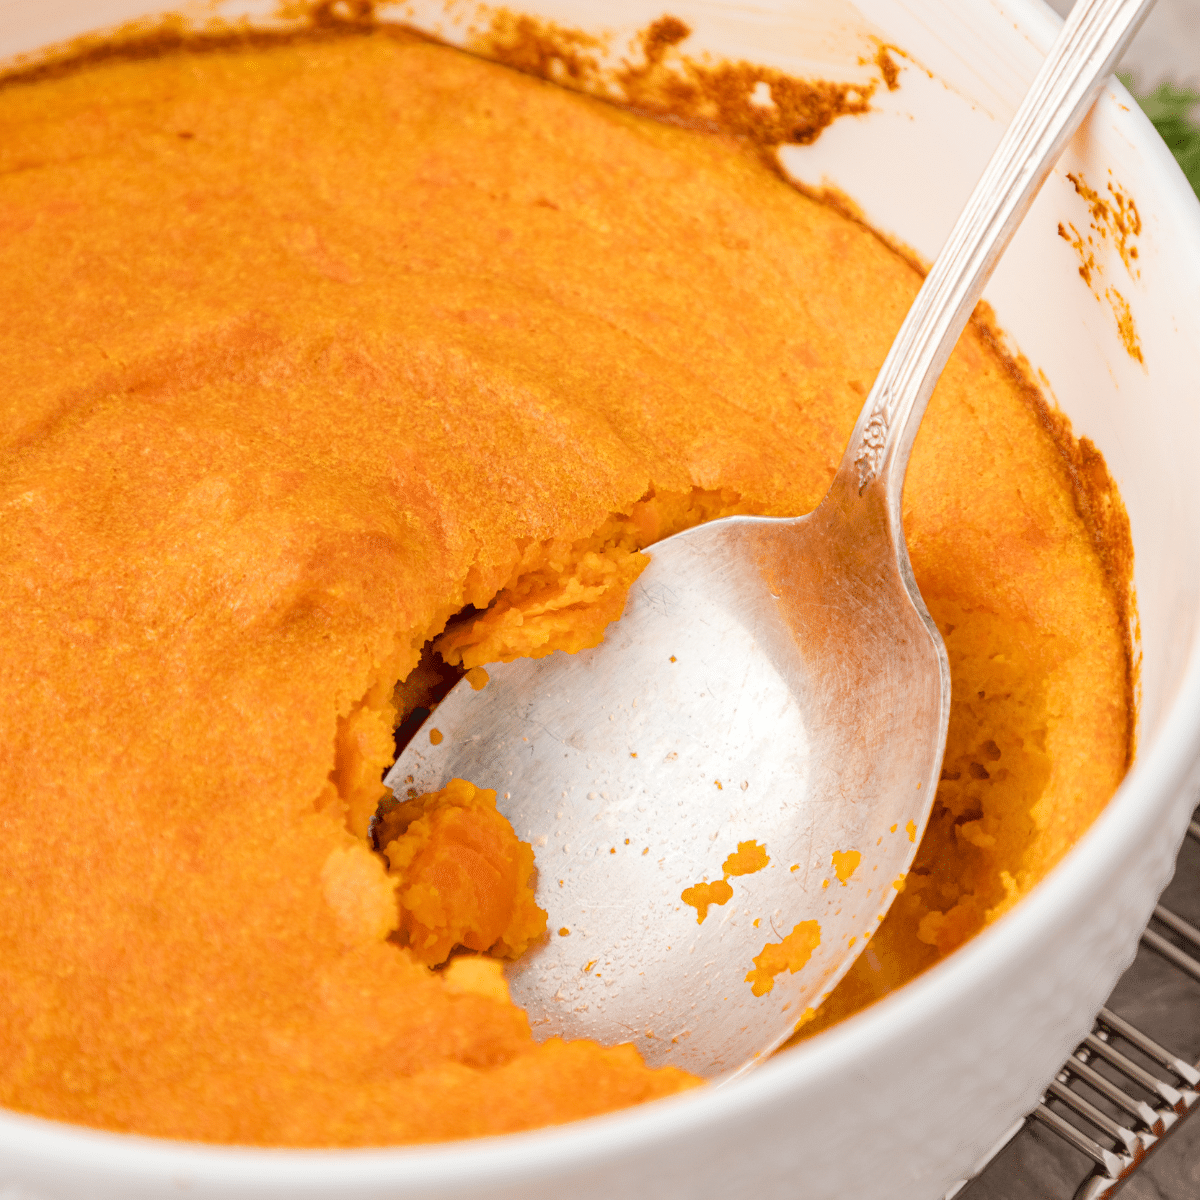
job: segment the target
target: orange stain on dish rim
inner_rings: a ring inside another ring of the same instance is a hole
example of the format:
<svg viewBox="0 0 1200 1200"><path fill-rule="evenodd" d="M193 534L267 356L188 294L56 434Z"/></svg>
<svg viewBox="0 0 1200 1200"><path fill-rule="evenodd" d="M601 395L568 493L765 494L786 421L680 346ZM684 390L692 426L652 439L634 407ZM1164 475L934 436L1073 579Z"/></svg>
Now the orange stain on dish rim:
<svg viewBox="0 0 1200 1200"><path fill-rule="evenodd" d="M1127 301L1114 287L1109 287L1105 292L1117 322L1118 334L1126 351L1131 358L1144 365L1144 358L1131 309Z"/></svg>
<svg viewBox="0 0 1200 1200"><path fill-rule="evenodd" d="M440 730L434 728L430 730L429 737L431 744L436 745L440 744L443 740L443 735Z"/></svg>
<svg viewBox="0 0 1200 1200"><path fill-rule="evenodd" d="M1088 185L1081 173L1067 173L1067 177L1079 196L1087 203L1092 231L1102 239L1112 238L1114 246L1131 277L1140 278L1140 270L1133 265L1140 254L1134 240L1142 232L1142 222L1135 202L1117 185L1110 181L1106 187L1112 198L1108 200Z"/></svg>
<svg viewBox="0 0 1200 1200"><path fill-rule="evenodd" d="M910 842L916 843L916 826L914 821L910 820L906 824L905 828L909 838Z"/></svg>
<svg viewBox="0 0 1200 1200"><path fill-rule="evenodd" d="M570 933L570 929L565 926L558 929L558 935L562 937L568 936Z"/></svg>
<svg viewBox="0 0 1200 1200"><path fill-rule="evenodd" d="M773 990L775 976L785 970L794 974L805 966L815 948L820 945L820 924L814 920L797 923L790 933L779 942L766 944L760 954L753 959L754 967L745 977L745 981L752 983L752 992L757 998Z"/></svg>
<svg viewBox="0 0 1200 1200"><path fill-rule="evenodd" d="M487 671L481 666L477 666L468 670L464 677L474 691L481 691L489 681L490 677Z"/></svg>
<svg viewBox="0 0 1200 1200"><path fill-rule="evenodd" d="M894 823L890 828L889 832L895 833L899 825Z"/></svg>
<svg viewBox="0 0 1200 1200"><path fill-rule="evenodd" d="M832 864L839 881L844 887L861 863L861 855L859 851L851 850L846 852L834 851L832 857Z"/></svg>
<svg viewBox="0 0 1200 1200"><path fill-rule="evenodd" d="M796 872L799 868L799 863L792 865L789 869L790 872Z"/></svg>

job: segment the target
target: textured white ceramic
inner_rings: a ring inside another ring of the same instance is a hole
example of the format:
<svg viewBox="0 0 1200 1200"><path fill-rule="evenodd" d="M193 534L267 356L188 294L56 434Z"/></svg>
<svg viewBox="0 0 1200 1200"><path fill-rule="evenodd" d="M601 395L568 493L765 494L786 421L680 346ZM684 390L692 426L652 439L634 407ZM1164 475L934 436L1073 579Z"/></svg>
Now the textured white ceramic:
<svg viewBox="0 0 1200 1200"><path fill-rule="evenodd" d="M0 1200L319 1197L387 1198L688 1197L853 1197L857 1200L935 1200L1033 1103L1042 1084L1077 1040L1131 956L1200 791L1200 653L1200 496L1193 482L1200 413L1200 208L1163 145L1122 88L1111 88L1044 189L987 292L1002 324L1075 424L1100 447L1121 489L1133 524L1143 655L1139 755L1117 796L1089 833L1027 900L944 963L870 1010L731 1084L563 1128L439 1147L353 1152L269 1152L202 1147L97 1133L6 1113L0 1115ZM855 198L871 222L932 258L1051 40L1059 20L1037 0L764 0L742 6L708 0L668 5L695 28L694 44L728 55L841 79L868 78L873 35L908 52L897 91L876 96L876 112L836 122L815 145L787 152L788 168L809 184L834 183ZM1136 200L1143 223L1135 271L1127 270L1109 241L1100 243L1099 299L1080 278L1075 252L1056 232L1060 221L1087 229L1087 207L1065 176L1071 170L1104 187L1110 179ZM0 0L0 59L150 10L140 0ZM615 29L616 43L663 12L662 2L543 0L521 6L578 26ZM1138 364L1123 346L1104 288L1116 288L1129 304L1145 358ZM440 4L417 2L412 12L454 37Z"/></svg>

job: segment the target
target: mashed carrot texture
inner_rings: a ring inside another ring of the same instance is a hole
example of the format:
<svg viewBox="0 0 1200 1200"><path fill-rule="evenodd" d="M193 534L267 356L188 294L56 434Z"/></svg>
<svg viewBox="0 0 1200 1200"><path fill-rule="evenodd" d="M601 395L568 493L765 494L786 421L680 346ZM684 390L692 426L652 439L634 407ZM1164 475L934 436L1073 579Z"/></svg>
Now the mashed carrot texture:
<svg viewBox="0 0 1200 1200"><path fill-rule="evenodd" d="M385 808L374 836L388 862L388 874L397 886L400 932L414 959L431 967L443 963L456 945L515 959L546 931L547 913L536 904L530 881L534 871L533 847L517 838L510 823L496 809L496 791L478 788L463 779L452 779L443 789Z"/></svg>
<svg viewBox="0 0 1200 1200"><path fill-rule="evenodd" d="M916 272L867 230L795 191L734 141L645 119L418 39L378 31L102 61L0 91L0 721L0 1103L30 1114L151 1135L254 1145L376 1145L500 1133L588 1116L693 1086L679 1071L648 1071L632 1047L536 1040L489 967L430 969L454 939L513 952L539 927L522 891L527 863L475 791L430 801L378 852L369 842L397 727L436 672L430 641L461 666L591 644L620 610L642 548L688 524L733 512L804 513L824 494L864 395L920 282ZM945 781L908 884L857 967L806 1033L901 984L1017 901L1087 826L1119 781L1128 749L1124 644L1118 608L1057 435L987 340L969 329L952 356L916 442L903 504L914 572L948 644L954 691ZM794 945L768 953L763 985L802 956ZM443 879L470 914L439 908Z"/></svg>

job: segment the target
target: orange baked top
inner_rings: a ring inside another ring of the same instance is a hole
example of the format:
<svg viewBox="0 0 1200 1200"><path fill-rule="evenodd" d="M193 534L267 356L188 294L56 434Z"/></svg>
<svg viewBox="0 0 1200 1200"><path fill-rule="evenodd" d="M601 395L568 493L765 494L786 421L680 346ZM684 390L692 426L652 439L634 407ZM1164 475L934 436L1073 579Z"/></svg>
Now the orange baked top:
<svg viewBox="0 0 1200 1200"><path fill-rule="evenodd" d="M545 639L593 638L618 611L641 544L709 514L807 512L823 494L870 381L920 281L915 271L866 229L799 194L734 142L650 121L442 47L380 33L100 63L0 91L0 612L0 1102L15 1109L106 1128L213 1141L290 1145L384 1144L524 1129L654 1098L690 1084L683 1074L645 1069L632 1048L535 1041L493 974L432 970L404 945L383 860L365 840L392 747L393 687L464 604L483 610L506 588L483 625L459 622L444 649L471 664L502 653L506 611L549 613ZM1082 516L1063 441L986 338L969 330L951 361L916 444L905 501L911 560L950 651L955 694L944 784L916 873L830 1011L848 1011L947 953L1036 881L1101 808L1125 769L1128 719L1125 644L1115 592ZM429 850L413 825L406 862Z"/></svg>

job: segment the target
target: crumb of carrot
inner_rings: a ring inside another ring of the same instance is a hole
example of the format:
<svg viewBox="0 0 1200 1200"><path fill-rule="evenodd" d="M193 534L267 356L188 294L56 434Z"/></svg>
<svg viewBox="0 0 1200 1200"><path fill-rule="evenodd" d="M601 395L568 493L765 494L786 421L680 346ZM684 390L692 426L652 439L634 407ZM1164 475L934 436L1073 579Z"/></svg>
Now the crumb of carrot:
<svg viewBox="0 0 1200 1200"><path fill-rule="evenodd" d="M861 861L861 855L859 851L852 850L847 852L834 851L832 857L832 864L839 882L844 886L857 869Z"/></svg>
<svg viewBox="0 0 1200 1200"><path fill-rule="evenodd" d="M705 881L684 890L681 894L681 899L687 904L697 909L697 923L703 923L710 905L724 905L733 896L733 890L725 880L718 880L710 883Z"/></svg>
<svg viewBox="0 0 1200 1200"><path fill-rule="evenodd" d="M810 920L796 924L790 933L779 942L766 944L761 953L753 959L756 968L747 974L744 981L752 983L752 993L756 996L763 996L774 988L774 977L786 969L792 974L803 968L820 942L820 927L818 921Z"/></svg>

